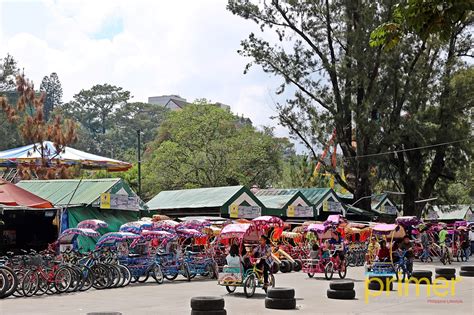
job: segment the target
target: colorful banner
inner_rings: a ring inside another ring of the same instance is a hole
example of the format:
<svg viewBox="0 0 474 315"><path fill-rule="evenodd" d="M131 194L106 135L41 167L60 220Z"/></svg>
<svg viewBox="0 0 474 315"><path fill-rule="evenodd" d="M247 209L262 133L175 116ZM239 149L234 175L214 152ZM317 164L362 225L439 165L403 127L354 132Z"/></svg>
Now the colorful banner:
<svg viewBox="0 0 474 315"><path fill-rule="evenodd" d="M118 194L102 193L100 197L100 208L103 209L129 210L134 211L139 211L139 200L137 196L120 195Z"/></svg>
<svg viewBox="0 0 474 315"><path fill-rule="evenodd" d="M314 217L314 214L313 207L309 206L296 206L290 205L287 210L287 217Z"/></svg>
<svg viewBox="0 0 474 315"><path fill-rule="evenodd" d="M229 208L229 212L230 218L241 218L252 219L261 216L261 207L257 206L239 206L235 204L231 204Z"/></svg>
<svg viewBox="0 0 474 315"><path fill-rule="evenodd" d="M343 213L343 208L341 203L339 202L325 200L324 202L323 200L323 211L326 212L330 212Z"/></svg>

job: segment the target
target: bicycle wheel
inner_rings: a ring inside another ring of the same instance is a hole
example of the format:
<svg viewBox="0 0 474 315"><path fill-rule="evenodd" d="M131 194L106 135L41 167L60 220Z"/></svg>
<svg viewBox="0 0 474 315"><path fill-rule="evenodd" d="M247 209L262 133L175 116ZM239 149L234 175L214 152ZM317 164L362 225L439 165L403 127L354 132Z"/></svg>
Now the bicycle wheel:
<svg viewBox="0 0 474 315"><path fill-rule="evenodd" d="M332 262L331 261L325 266L324 271L325 277L327 280L331 280L333 276L334 272L334 267Z"/></svg>
<svg viewBox="0 0 474 315"><path fill-rule="evenodd" d="M172 281L176 279L178 275L178 273L170 275L169 274L165 274L164 277L168 280Z"/></svg>
<svg viewBox="0 0 474 315"><path fill-rule="evenodd" d="M23 294L24 296L29 297L30 297L37 293L39 281L39 276L36 271L29 270L25 275L23 279L22 288Z"/></svg>
<svg viewBox="0 0 474 315"><path fill-rule="evenodd" d="M91 267L94 277L94 282L93 287L98 290L104 289L108 287L109 287L112 282L112 281L109 270L108 269L105 265L101 264L96 264Z"/></svg>
<svg viewBox="0 0 474 315"><path fill-rule="evenodd" d="M121 283L121 287L124 287L129 285L132 279L131 273L127 266L122 265L118 265L118 266L120 269L122 274L123 282Z"/></svg>
<svg viewBox="0 0 474 315"><path fill-rule="evenodd" d="M91 269L88 267L84 265L84 266L79 267L80 269L81 276L83 280L83 284L79 290L82 291L86 291L90 289L93 286L94 282L94 275Z"/></svg>
<svg viewBox="0 0 474 315"><path fill-rule="evenodd" d="M121 270L117 267L119 266L115 265L109 264L108 266L112 274L112 283L110 287L112 288L116 288L119 287L122 282L122 275Z"/></svg>
<svg viewBox="0 0 474 315"><path fill-rule="evenodd" d="M162 284L164 280L164 277L160 266L156 264L155 264L150 271L153 278L158 284Z"/></svg>
<svg viewBox="0 0 474 315"><path fill-rule="evenodd" d="M22 297L24 296L22 288L23 280L24 277L26 273L26 271L22 269L15 269L14 272L18 280L18 284L16 290L13 292L13 296L18 297Z"/></svg>
<svg viewBox="0 0 474 315"><path fill-rule="evenodd" d="M183 263L181 269L182 267L182 272L184 277L186 278L188 282L190 282L192 278L191 279L191 274L189 270L189 267L187 263Z"/></svg>
<svg viewBox="0 0 474 315"><path fill-rule="evenodd" d="M236 286L225 286L227 291L229 292L227 293L231 293L235 292L236 288Z"/></svg>
<svg viewBox="0 0 474 315"><path fill-rule="evenodd" d="M64 267L60 267L55 273L54 278L54 284L55 288L58 293L63 293L67 291L71 285L72 281L73 281L73 277L69 268Z"/></svg>
<svg viewBox="0 0 474 315"><path fill-rule="evenodd" d="M253 296L255 292L256 286L256 278L254 274L252 273L245 278L244 283L244 292L247 298L249 298Z"/></svg>
<svg viewBox="0 0 474 315"><path fill-rule="evenodd" d="M343 262L342 260L338 269L338 274L340 278L340 279L344 279L346 276L347 272L347 268L345 262L345 260L343 260Z"/></svg>
<svg viewBox="0 0 474 315"><path fill-rule="evenodd" d="M5 266L0 266L0 270L5 274L8 281L9 286L8 287L1 295L0 293L0 298L5 298L11 296L17 290L19 282L19 280L17 276L13 270L9 267Z"/></svg>
<svg viewBox="0 0 474 315"><path fill-rule="evenodd" d="M1 269L0 270L0 298L4 298L5 292L9 289L10 285L7 274Z"/></svg>
<svg viewBox="0 0 474 315"><path fill-rule="evenodd" d="M70 286L67 291L68 292L74 292L78 291L83 284L83 280L81 272L75 267L77 266L71 266L73 267L68 267L71 273L72 277L71 285Z"/></svg>

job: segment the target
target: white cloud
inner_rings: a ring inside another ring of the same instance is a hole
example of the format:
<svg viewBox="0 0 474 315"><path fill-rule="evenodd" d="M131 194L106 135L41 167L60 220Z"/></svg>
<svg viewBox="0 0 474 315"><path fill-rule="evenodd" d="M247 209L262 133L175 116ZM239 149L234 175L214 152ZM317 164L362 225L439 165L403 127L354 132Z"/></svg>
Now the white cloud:
<svg viewBox="0 0 474 315"><path fill-rule="evenodd" d="M233 15L225 9L226 0L126 1L122 0L80 1L63 0L27 1L0 0L0 18L10 14L16 14L21 8L15 6L35 4L35 10L31 10L16 19L0 19L0 57L11 52L28 75L38 86L44 76L56 71L63 85L65 102L81 89L87 89L97 83L111 83L129 90L137 101L146 101L149 96L164 94L179 94L191 101L203 97L231 105L234 112L250 117L256 125L277 125L269 117L275 114L272 110L274 100L270 97L278 83L277 79L271 78L260 70L254 70L248 75L242 75L246 61L236 52L242 39L246 38L250 32L258 30L254 24ZM95 39L110 19L116 19L122 28L117 29L117 34L107 39ZM287 135L287 131L277 126L277 135Z"/></svg>

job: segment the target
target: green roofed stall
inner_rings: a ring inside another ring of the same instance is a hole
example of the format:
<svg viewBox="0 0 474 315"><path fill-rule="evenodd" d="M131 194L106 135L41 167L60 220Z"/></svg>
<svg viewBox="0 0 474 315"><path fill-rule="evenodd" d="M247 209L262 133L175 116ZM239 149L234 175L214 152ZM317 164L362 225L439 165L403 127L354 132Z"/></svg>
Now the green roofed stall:
<svg viewBox="0 0 474 315"><path fill-rule="evenodd" d="M334 190L330 188L297 188L295 189L261 189L255 192L255 194L259 199L263 196L290 195L301 193L309 202L314 208L314 219L325 220L330 214L340 214L345 215L345 209L343 205Z"/></svg>
<svg viewBox="0 0 474 315"><path fill-rule="evenodd" d="M300 191L293 194L283 195L264 195L256 197L263 203L265 208L264 213L266 215L270 215L277 216L285 218L291 218L314 219L314 208L310 202Z"/></svg>
<svg viewBox="0 0 474 315"><path fill-rule="evenodd" d="M27 180L21 181L16 185L47 200L57 207L63 208L61 219L61 232L67 228L76 227L79 222L88 219L97 219L102 220L108 223L108 228L99 229L99 233L103 234L112 231L117 231L122 224L139 219L140 215L140 210L145 210L146 206L143 201L139 198L126 182L119 178L108 178L104 179L92 179L44 180ZM95 240L80 236L78 239L78 246L85 250L92 250L95 246Z"/></svg>
<svg viewBox="0 0 474 315"><path fill-rule="evenodd" d="M218 187L180 190L163 191L158 194L147 203L149 210L173 217L190 216L220 216L228 218L253 218L262 215L263 204L259 201L249 189L244 186L226 186L224 187Z"/></svg>

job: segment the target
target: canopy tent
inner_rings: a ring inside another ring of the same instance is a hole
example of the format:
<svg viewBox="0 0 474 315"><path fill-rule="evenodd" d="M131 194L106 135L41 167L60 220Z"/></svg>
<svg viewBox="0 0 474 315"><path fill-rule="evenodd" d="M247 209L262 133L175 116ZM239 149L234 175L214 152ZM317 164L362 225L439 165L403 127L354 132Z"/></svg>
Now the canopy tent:
<svg viewBox="0 0 474 315"><path fill-rule="evenodd" d="M0 179L0 206L17 207L29 208L40 209L50 209L55 208L50 202L11 183Z"/></svg>
<svg viewBox="0 0 474 315"><path fill-rule="evenodd" d="M47 159L49 166L60 165L71 165L69 166L80 165L82 169L100 170L107 170L111 172L125 171L131 168L133 164L96 155L78 150L70 147L66 147L59 153L53 142L45 141L42 143L37 143L3 151L0 151L0 168L14 168L22 164L35 164L39 165L43 163L42 159Z"/></svg>

